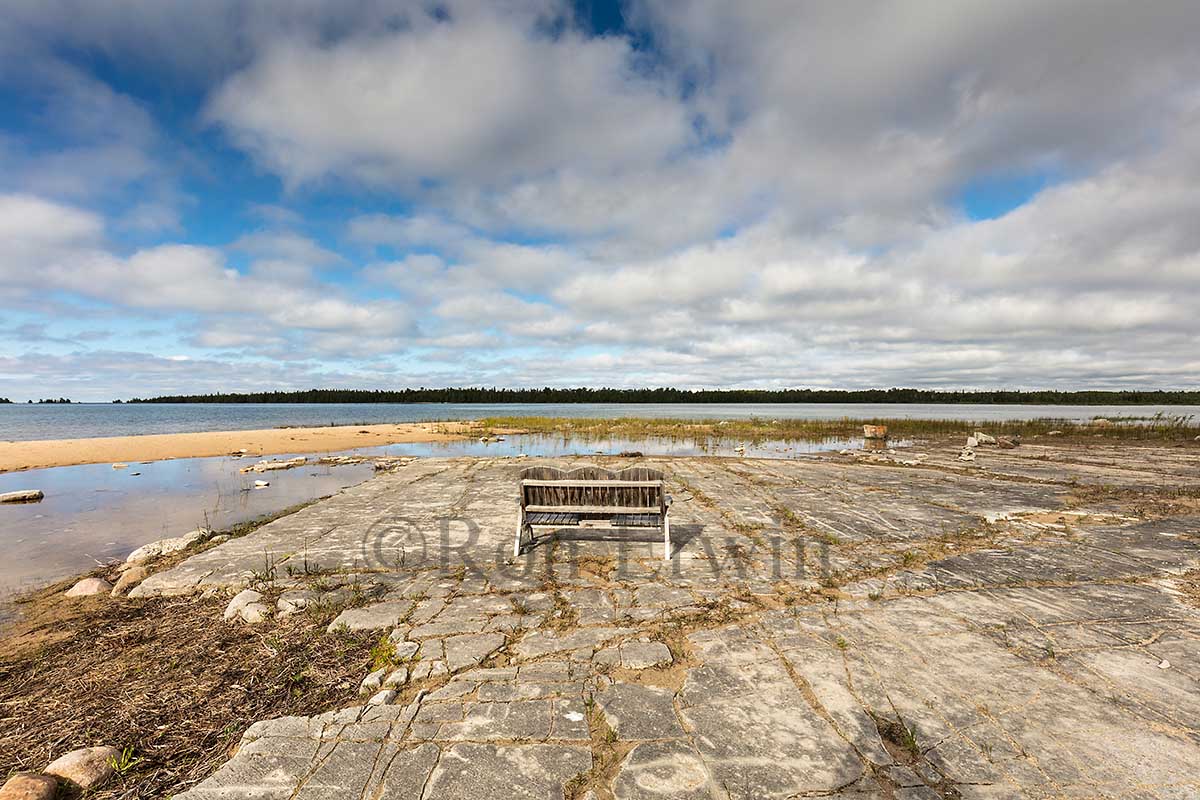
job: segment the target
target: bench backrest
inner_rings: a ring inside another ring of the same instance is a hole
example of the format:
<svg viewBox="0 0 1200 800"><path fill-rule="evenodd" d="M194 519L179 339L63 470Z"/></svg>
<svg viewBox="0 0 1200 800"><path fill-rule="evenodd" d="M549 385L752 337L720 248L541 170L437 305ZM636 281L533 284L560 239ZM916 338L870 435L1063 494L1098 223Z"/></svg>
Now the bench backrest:
<svg viewBox="0 0 1200 800"><path fill-rule="evenodd" d="M520 471L521 506L527 510L540 511L570 511L578 513L661 513L665 511L665 498L662 472L644 467L632 467L616 472L597 467L584 467L568 471L552 467L531 467Z"/></svg>

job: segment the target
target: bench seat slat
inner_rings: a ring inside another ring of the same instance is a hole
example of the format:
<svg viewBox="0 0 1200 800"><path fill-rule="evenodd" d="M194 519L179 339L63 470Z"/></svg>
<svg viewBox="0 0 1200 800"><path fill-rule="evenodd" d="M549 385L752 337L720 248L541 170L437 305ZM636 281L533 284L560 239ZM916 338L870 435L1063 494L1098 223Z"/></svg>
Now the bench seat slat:
<svg viewBox="0 0 1200 800"><path fill-rule="evenodd" d="M524 486L549 487L562 487L615 488L657 488L663 486L663 481L659 480L641 481L601 480L594 481L586 480L555 480L525 479L520 482Z"/></svg>
<svg viewBox="0 0 1200 800"><path fill-rule="evenodd" d="M549 512L579 514L661 514L661 507L605 506L577 505L573 506L563 505L527 505L524 509L528 512Z"/></svg>
<svg viewBox="0 0 1200 800"><path fill-rule="evenodd" d="M525 520L526 524L533 526L547 526L574 527L578 526L583 522L582 515L576 514L541 512L535 512L528 515ZM643 527L656 528L661 526L662 522L661 514L613 514L607 518L613 528L622 528Z"/></svg>

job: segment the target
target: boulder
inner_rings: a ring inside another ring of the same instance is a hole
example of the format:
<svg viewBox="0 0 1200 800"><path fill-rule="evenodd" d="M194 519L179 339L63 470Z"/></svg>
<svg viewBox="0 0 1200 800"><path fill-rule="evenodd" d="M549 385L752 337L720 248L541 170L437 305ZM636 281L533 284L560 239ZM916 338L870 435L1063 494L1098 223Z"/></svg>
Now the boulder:
<svg viewBox="0 0 1200 800"><path fill-rule="evenodd" d="M212 533L206 529L196 529L177 537L171 537L148 543L134 550L127 558L126 562L138 562L181 551L194 544L201 542Z"/></svg>
<svg viewBox="0 0 1200 800"><path fill-rule="evenodd" d="M963 448L959 455L957 460L963 462L972 462L975 460L976 456L974 451L968 448Z"/></svg>
<svg viewBox="0 0 1200 800"><path fill-rule="evenodd" d="M240 614L242 620L250 624L257 624L266 620L270 613L270 609L265 604L258 602L252 602L247 604L241 609Z"/></svg>
<svg viewBox="0 0 1200 800"><path fill-rule="evenodd" d="M986 433L977 431L974 435L974 437L980 445L997 445L997 438Z"/></svg>
<svg viewBox="0 0 1200 800"><path fill-rule="evenodd" d="M111 746L96 746L77 749L65 754L49 764L42 772L52 775L69 782L85 790L92 789L107 781L114 773L115 769L110 761L120 758L120 751Z"/></svg>
<svg viewBox="0 0 1200 800"><path fill-rule="evenodd" d="M108 593L113 589L112 585L100 578L91 577L80 580L64 594L68 597L82 597L91 596L99 594Z"/></svg>
<svg viewBox="0 0 1200 800"><path fill-rule="evenodd" d="M391 703L397 695L396 691L389 689L384 689L376 693L369 698L367 702L368 705L385 705Z"/></svg>
<svg viewBox="0 0 1200 800"><path fill-rule="evenodd" d="M1046 433L1047 436L1059 436L1063 435L1063 431L1059 430L1052 430Z"/></svg>
<svg viewBox="0 0 1200 800"><path fill-rule="evenodd" d="M1113 426L1113 423L1109 420L1105 418L1094 418L1090 424L1094 427L1098 427L1105 428Z"/></svg>
<svg viewBox="0 0 1200 800"><path fill-rule="evenodd" d="M230 622L243 617L243 611L252 604L261 606L264 611L266 607L259 602L263 596L260 592L250 589L245 589L231 599L224 612L223 617L226 622Z"/></svg>
<svg viewBox="0 0 1200 800"><path fill-rule="evenodd" d="M18 490L0 494L0 503L19 503L40 502L44 497L44 493L40 490Z"/></svg>
<svg viewBox="0 0 1200 800"><path fill-rule="evenodd" d="M973 436L968 436L967 438L965 448L974 448L978 446L979 442L977 438Z"/></svg>
<svg viewBox="0 0 1200 800"><path fill-rule="evenodd" d="M1018 442L1016 440L1003 437L997 437L997 445L1002 449L1012 449L1018 446Z"/></svg>
<svg viewBox="0 0 1200 800"><path fill-rule="evenodd" d="M888 429L886 425L863 425L864 439L886 439L888 436Z"/></svg>
<svg viewBox="0 0 1200 800"><path fill-rule="evenodd" d="M143 566L138 564L134 564L124 571L111 590L112 597L119 597L125 594L149 575L149 571Z"/></svg>
<svg viewBox="0 0 1200 800"><path fill-rule="evenodd" d="M51 776L28 772L17 772L12 774L0 789L0 800L53 800L57 796L58 786L56 779Z"/></svg>

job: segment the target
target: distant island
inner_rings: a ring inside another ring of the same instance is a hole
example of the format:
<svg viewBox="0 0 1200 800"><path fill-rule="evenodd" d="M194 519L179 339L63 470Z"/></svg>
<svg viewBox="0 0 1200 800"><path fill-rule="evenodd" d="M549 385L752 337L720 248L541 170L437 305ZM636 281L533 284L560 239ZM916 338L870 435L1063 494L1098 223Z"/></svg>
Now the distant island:
<svg viewBox="0 0 1200 800"><path fill-rule="evenodd" d="M12 401L8 398L0 397L0 404L12 404Z"/></svg>
<svg viewBox="0 0 1200 800"><path fill-rule="evenodd" d="M382 390L326 389L194 395L171 395L128 401L132 403L443 403L466 404L586 404L605 403L688 404L809 403L972 404L1103 405L1200 405L1200 391L1164 390L1142 391L1010 391L1006 390L946 391L905 388L850 390L807 389L762 390L758 389L694 390L669 388L637 389L598 388L552 388L516 389L465 387L461 388Z"/></svg>

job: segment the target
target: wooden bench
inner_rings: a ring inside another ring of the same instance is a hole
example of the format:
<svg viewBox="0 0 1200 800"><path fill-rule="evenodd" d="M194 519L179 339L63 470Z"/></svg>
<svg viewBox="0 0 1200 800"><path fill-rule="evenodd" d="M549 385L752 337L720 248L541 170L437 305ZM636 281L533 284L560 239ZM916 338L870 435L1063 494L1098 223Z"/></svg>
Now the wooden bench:
<svg viewBox="0 0 1200 800"><path fill-rule="evenodd" d="M514 557L519 557L525 543L534 544L534 527L564 527L657 528L662 530L664 546L663 559L670 559L671 553L669 511L671 499L666 493L661 471L640 467L632 467L616 472L596 467L588 467L567 471L551 467L531 467L521 471L519 512Z"/></svg>

